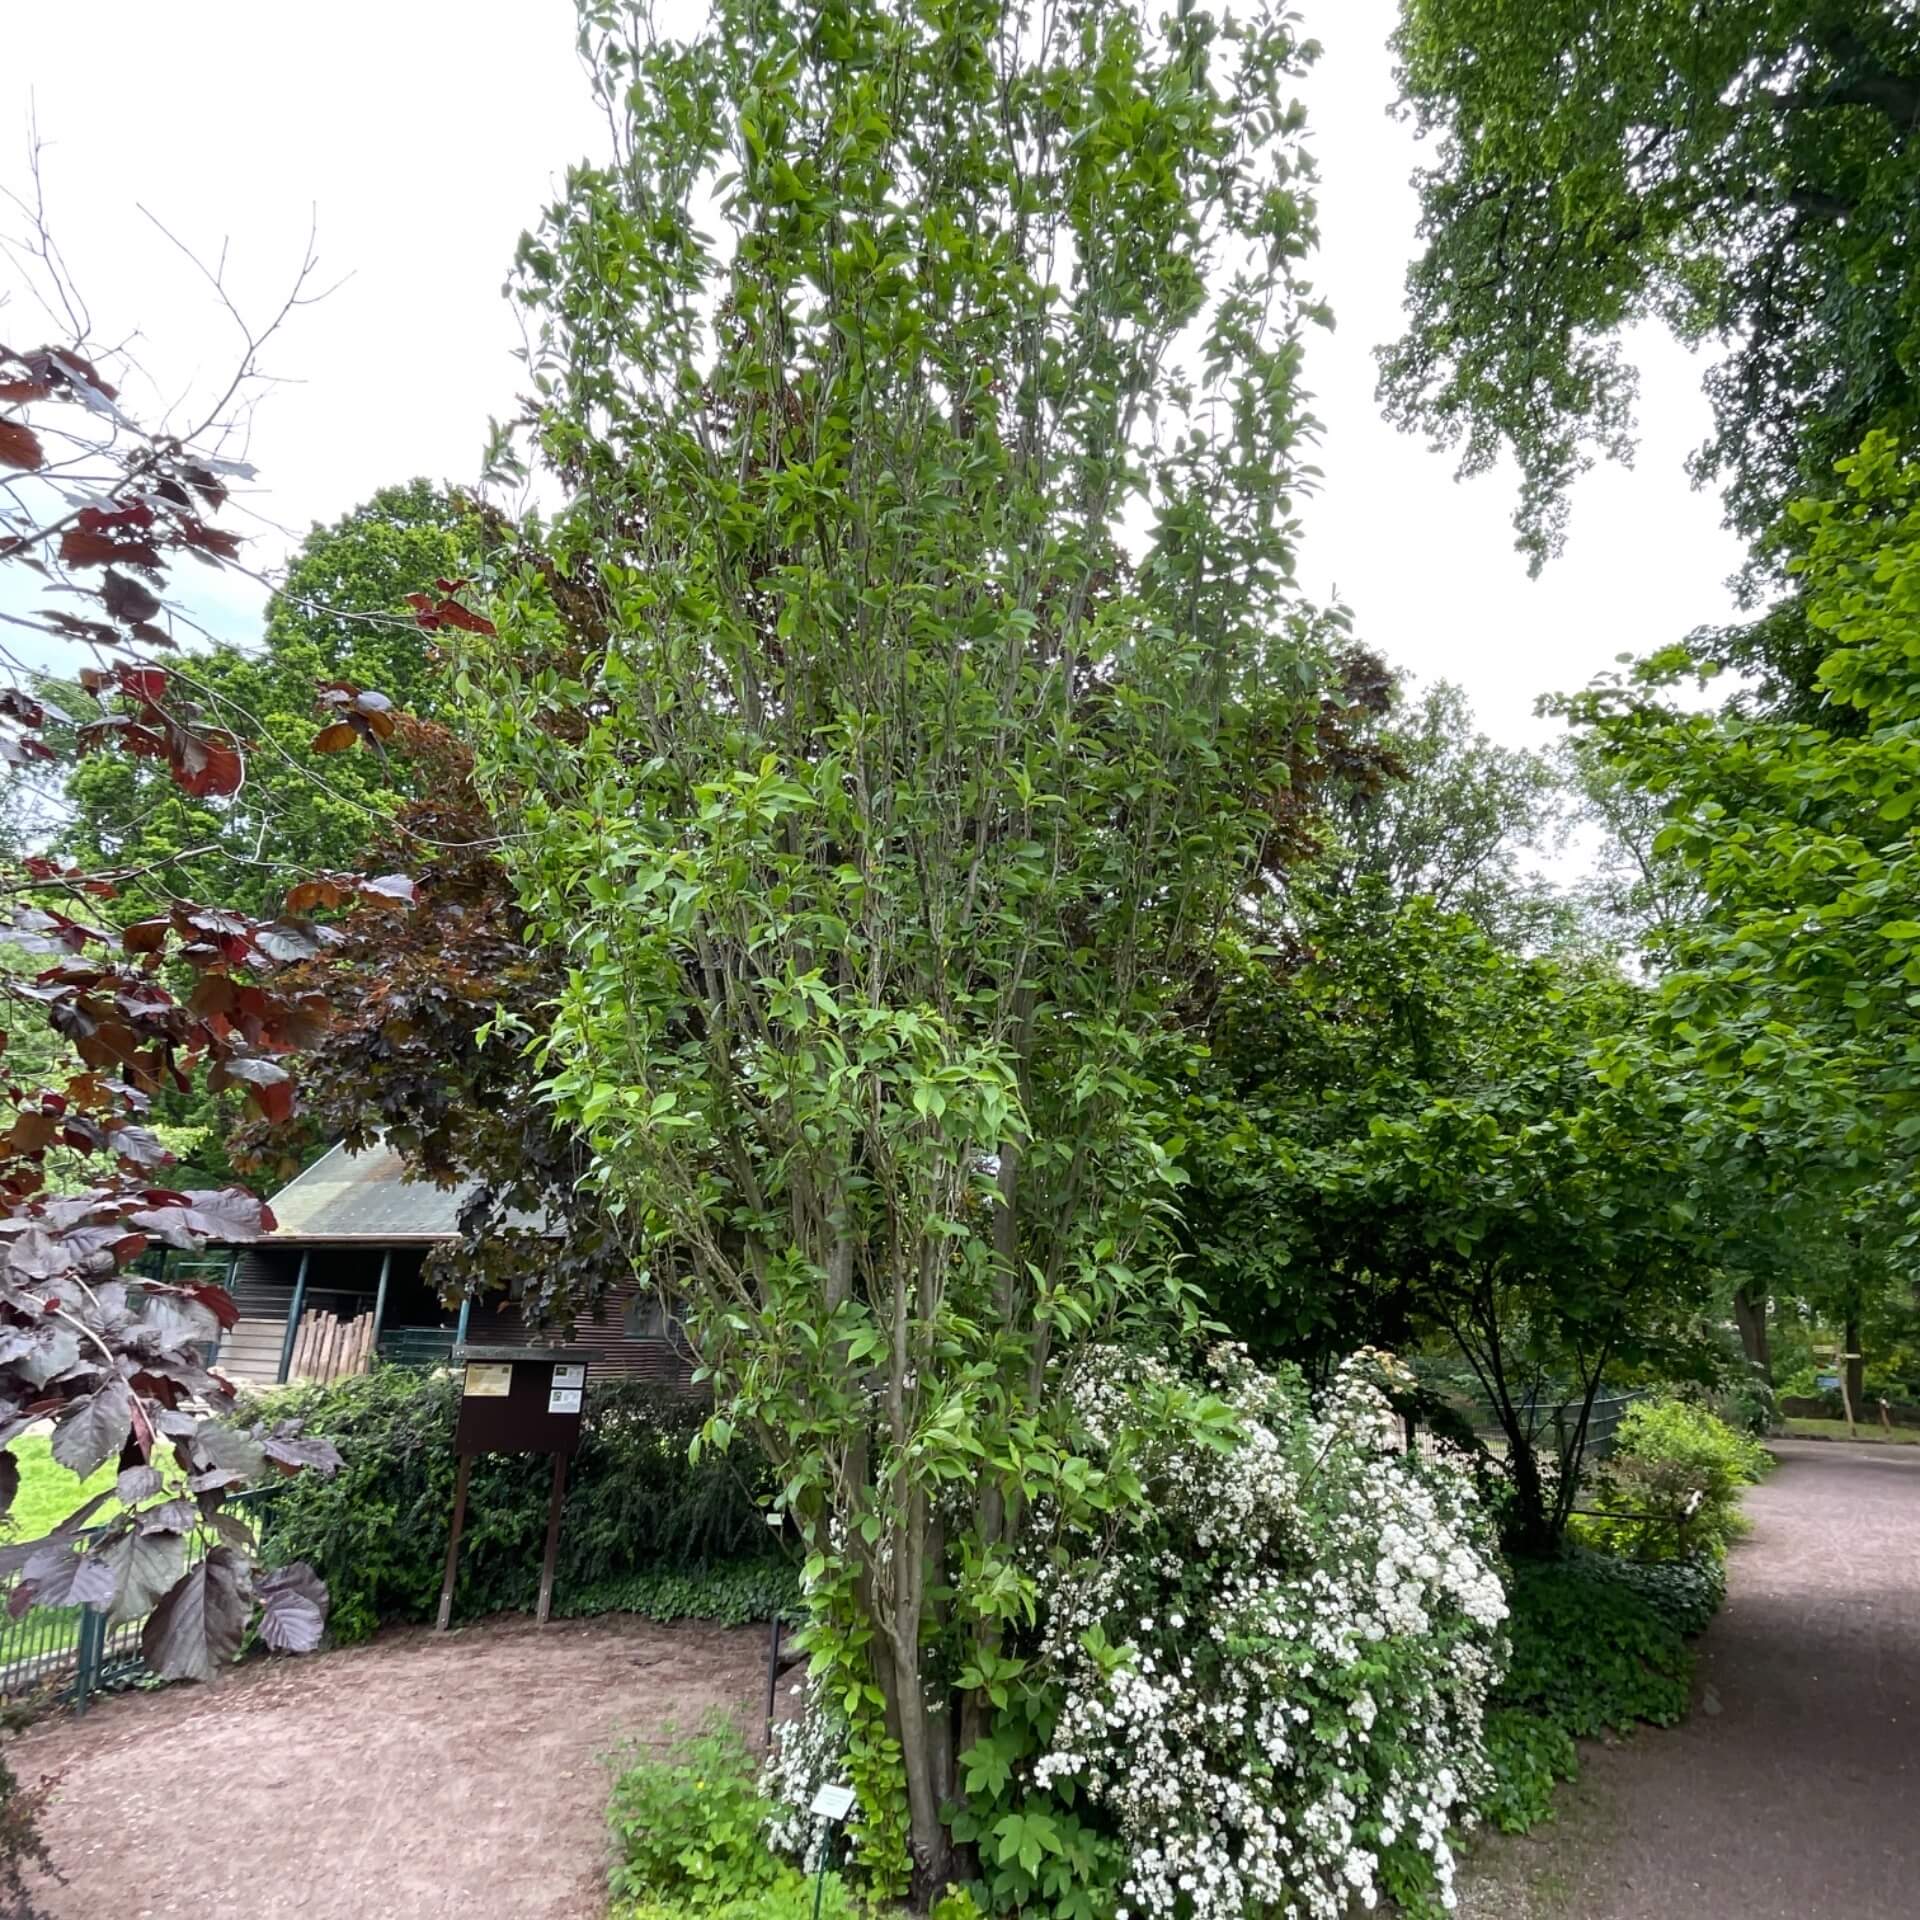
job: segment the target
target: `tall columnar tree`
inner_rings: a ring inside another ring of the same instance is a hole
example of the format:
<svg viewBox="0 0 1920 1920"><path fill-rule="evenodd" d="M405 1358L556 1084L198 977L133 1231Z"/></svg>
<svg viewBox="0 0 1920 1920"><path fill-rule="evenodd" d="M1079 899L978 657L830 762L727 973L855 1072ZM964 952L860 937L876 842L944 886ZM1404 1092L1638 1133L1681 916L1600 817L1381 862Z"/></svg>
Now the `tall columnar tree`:
<svg viewBox="0 0 1920 1920"><path fill-rule="evenodd" d="M1562 537L1569 484L1597 453L1621 457L1632 447L1635 378L1622 336L1647 318L1725 351L1706 376L1716 422L1695 471L1727 486L1734 525L1759 536L1803 486L1820 487L1871 426L1913 424L1920 281L1913 245L1920 172L1920 20L1900 0L1741 0L1705 7L1625 0L1405 0L1397 44L1404 106L1439 147L1421 182L1425 247L1409 276L1410 329L1384 356L1382 391L1396 417L1462 447L1467 470L1483 470L1505 449L1521 466L1520 544L1537 565Z"/></svg>
<svg viewBox="0 0 1920 1920"><path fill-rule="evenodd" d="M1168 1255L1174 1174L1141 1058L1298 822L1289 771L1313 744L1321 647L1292 597L1290 499L1301 459L1299 258L1311 235L1290 85L1306 54L1284 15L1103 1L1032 12L980 0L925 7L894 0L721 0L691 42L656 38L644 11L590 5L585 35L621 145L618 165L582 170L520 255L517 286L534 322L535 442L573 498L500 594L501 646L475 650L492 717L482 771L522 837L513 843L523 894L572 968L546 1050L551 1097L588 1135L604 1191L651 1240L655 1274L681 1282L719 1389L715 1435L748 1428L772 1457L811 1554L817 1653L849 1708L868 1820L897 1807L918 1893L937 1891L952 1856L943 1814L1019 1666L1005 1652L1054 1526L1135 1497L1124 1454L1092 1463L1060 1389L1087 1343L1177 1328L1187 1307ZM1220 1409L1174 1394L1164 1417L1218 1438Z"/></svg>

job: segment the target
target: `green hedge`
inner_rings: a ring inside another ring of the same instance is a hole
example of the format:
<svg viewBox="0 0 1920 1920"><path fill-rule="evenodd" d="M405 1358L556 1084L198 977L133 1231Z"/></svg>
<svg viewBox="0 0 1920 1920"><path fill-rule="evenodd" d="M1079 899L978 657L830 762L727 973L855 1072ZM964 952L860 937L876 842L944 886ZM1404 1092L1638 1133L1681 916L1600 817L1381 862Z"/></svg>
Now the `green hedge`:
<svg viewBox="0 0 1920 1920"><path fill-rule="evenodd" d="M765 1520L766 1476L740 1446L689 1462L689 1444L705 1416L701 1405L637 1381L591 1387L581 1446L571 1465L556 1574L556 1612L631 1610L658 1617L761 1618L793 1588L793 1574ZM461 1386L456 1375L387 1367L328 1387L294 1386L269 1397L273 1417L296 1417L338 1445L346 1465L332 1480L305 1474L281 1487L262 1518L263 1550L270 1561L307 1560L329 1585L333 1637L343 1642L365 1639L385 1622L429 1620L437 1610L457 1469L452 1445ZM461 1619L533 1607L546 1524L552 1467L545 1456L480 1455L473 1463L455 1612Z"/></svg>

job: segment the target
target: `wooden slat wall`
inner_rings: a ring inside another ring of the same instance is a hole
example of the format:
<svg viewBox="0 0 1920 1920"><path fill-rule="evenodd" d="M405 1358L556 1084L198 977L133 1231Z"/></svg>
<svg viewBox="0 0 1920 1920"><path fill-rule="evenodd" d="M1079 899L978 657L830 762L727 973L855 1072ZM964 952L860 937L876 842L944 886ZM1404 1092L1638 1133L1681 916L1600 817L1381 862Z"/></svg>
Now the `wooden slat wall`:
<svg viewBox="0 0 1920 1920"><path fill-rule="evenodd" d="M626 1332L627 1310L641 1290L636 1286L613 1290L606 1298L603 1320L581 1319L567 1336L550 1329L528 1328L516 1303L506 1301L488 1309L475 1307L469 1322L468 1339L472 1344L562 1348L587 1360L591 1376L631 1376L686 1390L696 1390L692 1377L693 1363L681 1350L663 1339L638 1336Z"/></svg>
<svg viewBox="0 0 1920 1920"><path fill-rule="evenodd" d="M662 1339L627 1332L628 1308L642 1289L634 1285L609 1294L601 1321L581 1319L570 1337L527 1325L516 1302L474 1307L467 1335L473 1345L562 1346L586 1359L593 1374L637 1377L692 1391L692 1361L678 1347ZM273 1385L277 1378L299 1256L293 1250L255 1251L244 1251L234 1274L233 1293L242 1318L223 1340L219 1364L232 1378L255 1386ZM322 1373L361 1370L351 1364ZM377 1262L377 1250L367 1257Z"/></svg>

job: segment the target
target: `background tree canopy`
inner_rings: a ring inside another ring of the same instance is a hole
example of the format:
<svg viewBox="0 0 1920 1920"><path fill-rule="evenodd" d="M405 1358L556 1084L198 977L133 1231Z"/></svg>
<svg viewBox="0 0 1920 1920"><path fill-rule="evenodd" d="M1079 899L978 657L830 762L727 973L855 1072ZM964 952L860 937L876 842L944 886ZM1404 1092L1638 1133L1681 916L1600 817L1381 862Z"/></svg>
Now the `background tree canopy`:
<svg viewBox="0 0 1920 1920"><path fill-rule="evenodd" d="M1624 458L1632 447L1635 376L1622 348L1625 329L1650 317L1725 351L1707 381L1716 428L1694 463L1700 478L1724 484L1734 525L1759 536L1799 490L1826 488L1833 463L1858 445L1870 425L1913 425L1920 272L1909 243L1920 170L1920 20L1895 0L1741 0L1701 9L1648 0L1407 0L1396 42L1405 110L1440 143L1421 179L1424 250L1409 271L1409 330L1383 357L1381 393L1393 418L1462 448L1464 471L1483 471L1505 447L1521 466L1520 545L1536 568L1563 536L1570 483L1596 454Z"/></svg>
<svg viewBox="0 0 1920 1920"><path fill-rule="evenodd" d="M272 913L293 880L314 870L352 867L378 827L416 790L417 776L402 756L386 754L355 737L328 745L321 759L308 752L330 720L316 696L331 684L378 690L393 706L431 718L446 714L451 685L433 664L433 643L416 622L406 595L471 571L474 543L461 511L443 492L418 480L382 490L331 527L313 529L269 603L260 647L218 645L182 655L177 670L208 710L259 744L243 786L230 797L185 794L150 760L115 754L88 755L67 773L57 846L64 855L93 865L142 870L124 886L130 898L162 901L177 892L231 900L248 911Z"/></svg>

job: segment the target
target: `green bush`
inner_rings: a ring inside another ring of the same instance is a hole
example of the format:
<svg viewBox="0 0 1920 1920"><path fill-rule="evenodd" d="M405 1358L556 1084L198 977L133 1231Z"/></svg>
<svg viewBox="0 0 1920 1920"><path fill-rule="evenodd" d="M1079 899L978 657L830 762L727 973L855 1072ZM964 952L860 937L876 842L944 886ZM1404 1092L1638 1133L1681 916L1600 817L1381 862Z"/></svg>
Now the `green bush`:
<svg viewBox="0 0 1920 1920"><path fill-rule="evenodd" d="M1480 1801L1481 1818L1502 1832L1522 1833L1552 1816L1552 1794L1557 1781L1572 1778L1578 1769L1574 1738L1553 1720L1521 1709L1506 1707L1490 1711L1485 1728L1486 1751L1494 1779Z"/></svg>
<svg viewBox="0 0 1920 1920"><path fill-rule="evenodd" d="M1579 1517L1574 1536L1588 1544L1645 1562L1689 1559L1703 1552L1718 1556L1747 1526L1739 1507L1742 1491L1771 1470L1772 1459L1754 1436L1739 1431L1704 1408L1678 1400L1664 1399L1636 1403L1622 1419L1613 1454L1596 1476L1596 1504L1604 1514Z"/></svg>
<svg viewBox="0 0 1920 1920"><path fill-rule="evenodd" d="M579 1452L571 1463L556 1573L556 1609L584 1613L595 1594L615 1608L624 1593L642 1602L634 1610L656 1614L669 1603L700 1613L707 1598L733 1618L747 1595L789 1588L792 1580L764 1518L763 1479L741 1449L689 1459L689 1444L705 1415L702 1405L639 1382L614 1381L592 1388ZM429 1619L438 1605L457 1470L453 1442L461 1384L452 1373L381 1368L335 1385L291 1387L270 1396L274 1417L295 1416L339 1446L345 1466L331 1480L304 1474L281 1487L262 1516L262 1547L271 1562L306 1559L329 1585L335 1640L364 1640L383 1622ZM455 1609L460 1618L532 1607L536 1596L552 1471L545 1456L486 1454L473 1459Z"/></svg>
<svg viewBox="0 0 1920 1920"><path fill-rule="evenodd" d="M717 1716L697 1735L677 1741L664 1756L639 1759L618 1776L606 1814L616 1854L609 1875L613 1896L701 1911L747 1903L756 1915L764 1910L767 1897L801 1876L774 1858L764 1836L773 1808L757 1786L755 1761L737 1727Z"/></svg>
<svg viewBox="0 0 1920 1920"><path fill-rule="evenodd" d="M1667 1726L1684 1717L1689 1701L1692 1657L1684 1638L1639 1594L1608 1576L1596 1574L1583 1557L1561 1561L1516 1564L1510 1595L1510 1662L1495 1703L1541 1714L1576 1738L1590 1738L1644 1721Z"/></svg>
<svg viewBox="0 0 1920 1920"><path fill-rule="evenodd" d="M1726 1591L1725 1563L1719 1554L1703 1550L1685 1559L1657 1562L1638 1562L1598 1553L1581 1556L1590 1577L1612 1581L1635 1592L1675 1631L1689 1640L1704 1631L1724 1602Z"/></svg>

